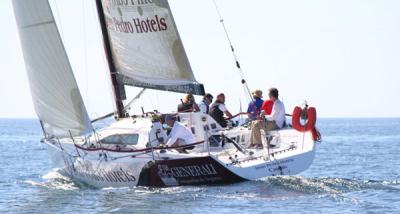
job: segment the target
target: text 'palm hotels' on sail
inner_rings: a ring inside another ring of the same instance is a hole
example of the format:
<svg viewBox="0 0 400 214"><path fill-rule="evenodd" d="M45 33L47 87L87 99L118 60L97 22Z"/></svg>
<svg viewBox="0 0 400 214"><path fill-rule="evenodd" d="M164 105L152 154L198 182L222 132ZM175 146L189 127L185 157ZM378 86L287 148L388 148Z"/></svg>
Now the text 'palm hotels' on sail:
<svg viewBox="0 0 400 214"><path fill-rule="evenodd" d="M121 10L118 10L118 14L111 14L107 21L108 25L107 27L111 30L117 31L123 33L150 33L154 32L165 31L168 29L167 23L165 17L160 17L160 15L155 15L151 17L138 18L136 17L127 17L126 16L124 20L124 14L122 14ZM142 6L153 3L153 0L114 0L110 2L112 6ZM136 15L140 16L140 12ZM142 9L137 9L138 11Z"/></svg>

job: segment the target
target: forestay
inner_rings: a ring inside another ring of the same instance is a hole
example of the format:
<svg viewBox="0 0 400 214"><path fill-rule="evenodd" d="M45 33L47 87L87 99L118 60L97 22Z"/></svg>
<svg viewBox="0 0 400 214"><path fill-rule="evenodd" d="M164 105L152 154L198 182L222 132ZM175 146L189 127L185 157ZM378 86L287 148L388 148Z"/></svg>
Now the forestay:
<svg viewBox="0 0 400 214"><path fill-rule="evenodd" d="M182 43L167 0L130 0L126 1L112 0L101 0L109 36L114 64L119 75L119 80L122 84L170 91L198 94L203 94L204 90L201 84L197 83L193 73Z"/></svg>
<svg viewBox="0 0 400 214"><path fill-rule="evenodd" d="M39 118L43 123L47 135L61 137L69 136L71 134L74 136L85 134L92 130L92 127L88 116L80 93L61 39L49 4L47 0L13 0L14 10L19 30L21 42L33 100L36 112Z"/></svg>

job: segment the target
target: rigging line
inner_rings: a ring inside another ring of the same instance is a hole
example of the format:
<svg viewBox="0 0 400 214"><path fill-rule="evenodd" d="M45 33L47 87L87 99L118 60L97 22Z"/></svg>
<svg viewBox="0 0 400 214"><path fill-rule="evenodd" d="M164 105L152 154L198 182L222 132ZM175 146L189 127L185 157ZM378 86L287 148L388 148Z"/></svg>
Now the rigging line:
<svg viewBox="0 0 400 214"><path fill-rule="evenodd" d="M156 98L157 106L157 110L160 111L161 111L160 99L159 98L159 93L157 90L155 94L156 95L155 98Z"/></svg>
<svg viewBox="0 0 400 214"><path fill-rule="evenodd" d="M154 97L154 90L150 90L149 93L150 96L146 96L146 103L148 103L144 105L147 106L147 104L151 104L149 105L153 108L155 106L152 98ZM142 108L143 110L143 106L142 104ZM148 112L147 110L146 112Z"/></svg>
<svg viewBox="0 0 400 214"><path fill-rule="evenodd" d="M143 88L130 102L125 105L124 110L128 110L134 102L142 96L146 90L146 88Z"/></svg>
<svg viewBox="0 0 400 214"><path fill-rule="evenodd" d="M87 39L86 18L86 6L85 2L87 1L82 1L82 10L83 28L83 39L84 57L84 68L86 76L86 86L85 90L86 94L86 105L89 105L89 75L88 64L87 43Z"/></svg>
<svg viewBox="0 0 400 214"><path fill-rule="evenodd" d="M243 111L241 99L239 97L239 103L240 107L239 112L241 112L242 113ZM241 125L243 122L243 115L241 114L239 117L239 124Z"/></svg>
<svg viewBox="0 0 400 214"><path fill-rule="evenodd" d="M129 110L130 106L138 99L141 97L146 90L144 87L129 103L125 105L124 110ZM109 113L105 115L95 119L90 122L93 123L94 123L101 120L105 119L114 115L115 115L115 112L110 112L112 113Z"/></svg>
<svg viewBox="0 0 400 214"><path fill-rule="evenodd" d="M230 37L223 18L218 6L216 2L216 0L213 0L214 5L217 13L220 19L220 22L224 30L225 34L230 46L231 51L233 55L234 59L236 63L236 67L237 67L239 72L242 79L242 85L244 86L246 94L249 95L251 101L252 100L253 100L249 87L245 79L245 77L243 71L241 67L233 45L232 41Z"/></svg>

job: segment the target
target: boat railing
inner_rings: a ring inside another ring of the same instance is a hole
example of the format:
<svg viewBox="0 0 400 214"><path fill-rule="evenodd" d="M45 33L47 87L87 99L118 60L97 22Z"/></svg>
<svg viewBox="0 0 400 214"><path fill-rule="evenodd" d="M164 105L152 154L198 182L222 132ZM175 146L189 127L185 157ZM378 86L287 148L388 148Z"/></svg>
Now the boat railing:
<svg viewBox="0 0 400 214"><path fill-rule="evenodd" d="M200 141L202 142L198 142L190 144L178 146L168 147L161 146L157 147L150 147L142 149L128 149L118 148L114 149L102 147L88 148L83 147L78 145L75 145L75 147L81 150L88 151L104 151L120 153L131 153L146 152L150 152L159 150L174 149L184 149L191 148L191 147L205 143L205 141Z"/></svg>

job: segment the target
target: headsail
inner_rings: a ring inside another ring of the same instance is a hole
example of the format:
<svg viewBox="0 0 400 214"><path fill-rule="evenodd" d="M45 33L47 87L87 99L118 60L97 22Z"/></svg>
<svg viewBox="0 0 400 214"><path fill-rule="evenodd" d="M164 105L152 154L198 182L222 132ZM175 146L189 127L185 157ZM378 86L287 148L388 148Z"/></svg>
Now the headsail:
<svg viewBox="0 0 400 214"><path fill-rule="evenodd" d="M114 64L119 75L119 82L126 85L163 90L197 94L204 94L204 87L196 81L182 43L167 0L131 0L127 1L101 0L103 11L98 11L104 13L111 45Z"/></svg>
<svg viewBox="0 0 400 214"><path fill-rule="evenodd" d="M58 137L65 137L71 134L75 136L87 133L92 130L92 127L66 53L55 22L48 0L37 0L33 1L19 0L13 0L13 6L19 30L21 42L33 100L36 112L39 118L43 123L46 134Z"/></svg>

